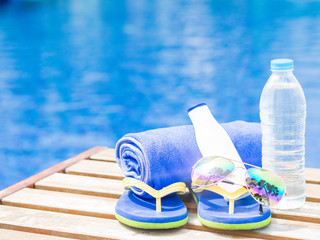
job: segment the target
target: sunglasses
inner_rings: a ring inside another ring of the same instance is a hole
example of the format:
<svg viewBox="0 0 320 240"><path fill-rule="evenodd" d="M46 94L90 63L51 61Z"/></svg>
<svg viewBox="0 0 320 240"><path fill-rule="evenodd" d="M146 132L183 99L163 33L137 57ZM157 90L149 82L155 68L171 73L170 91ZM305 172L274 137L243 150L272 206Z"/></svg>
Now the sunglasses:
<svg viewBox="0 0 320 240"><path fill-rule="evenodd" d="M216 184L220 182L239 185L247 189L251 195L258 203L268 207L273 207L279 203L285 193L285 183L279 176L274 173L262 168L249 164L217 156L211 156L209 157L205 157L199 160L194 166L191 174L193 189L205 188ZM247 171L245 173L244 186L238 183L227 181L227 178L229 178L237 168L242 168ZM248 169L242 167L236 167L234 162L243 164L253 167Z"/></svg>

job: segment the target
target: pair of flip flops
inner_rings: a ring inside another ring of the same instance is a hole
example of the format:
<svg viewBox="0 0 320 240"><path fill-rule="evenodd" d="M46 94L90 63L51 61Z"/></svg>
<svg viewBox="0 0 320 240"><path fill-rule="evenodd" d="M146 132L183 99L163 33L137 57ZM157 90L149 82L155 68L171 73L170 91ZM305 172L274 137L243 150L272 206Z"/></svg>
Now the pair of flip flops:
<svg viewBox="0 0 320 240"><path fill-rule="evenodd" d="M125 178L123 181L124 192L116 204L115 213L116 218L121 222L132 227L147 229L166 229L180 227L187 223L188 219L188 214L187 209L177 194L185 193L186 189L185 183L181 182L172 184L160 190L156 190L141 181L131 178ZM219 229L236 230L245 230L261 228L269 224L271 217L270 209L258 204L250 195L243 197L247 193L247 189L241 188L232 194L217 185L214 185L201 190L200 192L190 190L197 204L199 222L206 226ZM130 189L133 187L138 188L146 192L153 197L149 199L138 196Z"/></svg>

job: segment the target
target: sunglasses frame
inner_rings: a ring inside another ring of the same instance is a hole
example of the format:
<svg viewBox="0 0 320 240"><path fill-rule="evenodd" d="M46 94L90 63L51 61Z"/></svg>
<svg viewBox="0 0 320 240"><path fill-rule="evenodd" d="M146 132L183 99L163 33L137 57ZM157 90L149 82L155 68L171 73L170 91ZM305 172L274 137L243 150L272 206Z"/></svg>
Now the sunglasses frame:
<svg viewBox="0 0 320 240"><path fill-rule="evenodd" d="M222 158L228 160L232 162L234 166L234 168L227 176L220 180L211 184L203 186L204 185L199 185L192 182L192 189L199 189L211 186L216 185L221 182L234 185L238 185L243 187L247 189L247 190L253 198L256 201L261 205L263 205L267 207L272 207L258 201L256 199L251 192L251 191L248 190L248 186L236 183L235 182L225 181L228 178L238 169L244 169L245 171L244 178L244 182L247 184L245 177L248 171L249 170L253 168L258 169L262 169L276 175L280 178L284 185L284 192L280 200L276 205L284 198L282 197L287 195L286 190L286 186L284 181L281 177L274 173L266 169L250 164L244 162L231 159L225 157L217 156L208 156L200 159L196 162L192 168L192 170L191 177L193 174L194 168L202 159L207 158ZM234 162L250 166L252 167L248 169L246 167L238 166L236 167L234 163ZM259 207L259 211L260 209L262 207Z"/></svg>

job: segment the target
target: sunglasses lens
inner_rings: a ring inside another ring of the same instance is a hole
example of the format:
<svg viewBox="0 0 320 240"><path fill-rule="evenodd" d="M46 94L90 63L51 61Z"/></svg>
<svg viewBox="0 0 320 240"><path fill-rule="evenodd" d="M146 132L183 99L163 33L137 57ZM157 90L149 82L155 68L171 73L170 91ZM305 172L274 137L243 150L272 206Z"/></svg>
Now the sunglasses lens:
<svg viewBox="0 0 320 240"><path fill-rule="evenodd" d="M272 207L276 205L282 198L284 194L285 189L285 185L282 179L277 175L265 169L252 168L247 171L246 176L246 181L248 190L255 199L260 203L264 205Z"/></svg>
<svg viewBox="0 0 320 240"><path fill-rule="evenodd" d="M234 169L234 163L231 161L227 159L220 157L206 157L199 160L194 167L191 175L193 184L197 185L198 186L207 186L215 184L215 183L220 181L227 177L230 173L231 174Z"/></svg>

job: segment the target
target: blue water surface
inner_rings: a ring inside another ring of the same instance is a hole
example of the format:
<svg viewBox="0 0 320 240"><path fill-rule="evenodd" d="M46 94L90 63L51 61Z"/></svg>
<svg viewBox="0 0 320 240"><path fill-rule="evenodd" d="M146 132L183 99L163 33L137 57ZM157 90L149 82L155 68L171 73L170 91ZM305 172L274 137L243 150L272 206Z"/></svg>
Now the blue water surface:
<svg viewBox="0 0 320 240"><path fill-rule="evenodd" d="M158 1L138 0L130 1L80 0L0 1L0 189L4 188L96 145L113 147L118 139L126 133L142 131L154 128L191 124L185 109L199 102L206 102L219 122L242 120L259 122L259 100L262 89L270 75L269 62L275 58L292 58L295 62L295 74L304 89L307 101L306 166L320 168L319 124L320 82L320 1L294 1L256 0L246 1L230 0L203 1L199 0L178 1L164 0Z"/></svg>

